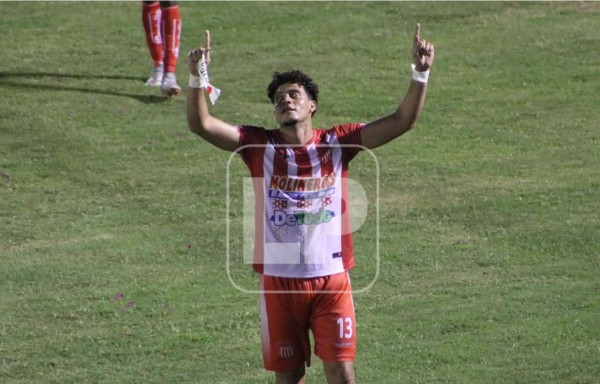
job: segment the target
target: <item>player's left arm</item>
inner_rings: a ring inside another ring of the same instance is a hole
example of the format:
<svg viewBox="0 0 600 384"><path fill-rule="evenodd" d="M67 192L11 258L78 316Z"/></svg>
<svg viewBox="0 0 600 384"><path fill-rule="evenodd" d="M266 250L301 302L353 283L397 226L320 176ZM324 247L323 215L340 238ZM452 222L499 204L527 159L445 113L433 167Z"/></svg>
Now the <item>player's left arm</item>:
<svg viewBox="0 0 600 384"><path fill-rule="evenodd" d="M414 65L414 69L417 73L411 81L407 92L405 96L394 113L365 125L361 131L361 136L362 144L368 148L375 148L384 144L400 136L412 128L415 124L419 116L424 105L427 87L426 76L418 73L428 72L431 67L434 59L434 45L420 38L420 24L417 22L413 42L412 53Z"/></svg>

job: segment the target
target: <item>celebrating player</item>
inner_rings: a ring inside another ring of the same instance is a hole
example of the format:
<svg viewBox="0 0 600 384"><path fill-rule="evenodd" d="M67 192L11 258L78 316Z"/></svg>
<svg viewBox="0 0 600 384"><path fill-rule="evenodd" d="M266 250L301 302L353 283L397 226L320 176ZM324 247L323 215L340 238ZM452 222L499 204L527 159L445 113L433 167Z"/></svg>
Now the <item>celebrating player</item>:
<svg viewBox="0 0 600 384"><path fill-rule="evenodd" d="M206 45L188 53L190 85L187 101L187 117L190 130L220 149L238 152L248 167L252 178L261 182L255 183L256 203L256 233L253 269L259 273L261 291L260 300L262 349L265 368L275 372L276 383L304 383L305 367L310 365L309 329L314 335L314 353L322 359L328 383L354 383L354 362L356 350L356 323L348 270L355 266L349 219L346 210L348 195L346 180L349 162L364 148L376 148L402 135L413 127L423 107L430 68L434 59L434 46L420 37L420 27L417 23L412 50L412 79L405 97L393 113L369 123L340 124L326 130L313 128L312 119L318 108L318 87L309 76L298 70L274 74L266 92L273 105L278 128L271 130L249 125L234 126L211 115L205 97L214 90L208 82L206 67L210 62L210 35L206 30Z"/></svg>

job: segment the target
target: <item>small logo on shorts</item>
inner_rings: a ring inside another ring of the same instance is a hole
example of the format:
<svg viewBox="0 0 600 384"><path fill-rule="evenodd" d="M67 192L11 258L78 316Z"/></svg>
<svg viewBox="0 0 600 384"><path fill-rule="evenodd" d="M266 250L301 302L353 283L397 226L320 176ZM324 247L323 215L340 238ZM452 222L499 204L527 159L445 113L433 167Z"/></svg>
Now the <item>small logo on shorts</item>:
<svg viewBox="0 0 600 384"><path fill-rule="evenodd" d="M336 253L332 253L332 258L338 258L342 257L342 252L334 252Z"/></svg>
<svg viewBox="0 0 600 384"><path fill-rule="evenodd" d="M293 348L292 346L279 346L279 353L280 357L287 358L288 358L292 357L294 353Z"/></svg>

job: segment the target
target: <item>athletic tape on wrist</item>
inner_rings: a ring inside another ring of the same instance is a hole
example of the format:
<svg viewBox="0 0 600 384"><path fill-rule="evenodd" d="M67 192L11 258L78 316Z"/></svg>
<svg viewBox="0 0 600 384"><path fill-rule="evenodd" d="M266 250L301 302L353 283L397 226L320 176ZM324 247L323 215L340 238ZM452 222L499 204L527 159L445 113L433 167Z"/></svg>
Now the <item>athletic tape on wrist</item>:
<svg viewBox="0 0 600 384"><path fill-rule="evenodd" d="M201 77L190 74L189 76L189 80L188 84L190 88L201 88L200 79L200 78Z"/></svg>
<svg viewBox="0 0 600 384"><path fill-rule="evenodd" d="M221 92L221 90L211 85L209 81L207 66L205 56L203 52L201 59L198 63L198 72L200 76L196 76L191 74L189 76L189 82L188 84L190 88L203 88L207 93L212 104L215 104Z"/></svg>
<svg viewBox="0 0 600 384"><path fill-rule="evenodd" d="M428 81L429 74L429 70L428 70L421 72L417 71L416 68L415 64L411 64L412 70L412 79L418 82L425 83L429 82Z"/></svg>

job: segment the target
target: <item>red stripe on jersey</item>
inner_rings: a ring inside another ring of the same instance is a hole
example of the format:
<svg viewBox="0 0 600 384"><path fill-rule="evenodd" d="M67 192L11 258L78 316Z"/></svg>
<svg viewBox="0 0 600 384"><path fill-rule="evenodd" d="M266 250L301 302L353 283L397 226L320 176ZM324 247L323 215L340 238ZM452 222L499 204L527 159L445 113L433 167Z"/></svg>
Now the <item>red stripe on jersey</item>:
<svg viewBox="0 0 600 384"><path fill-rule="evenodd" d="M313 174L313 168L309 154L305 147L294 147L294 153L295 161L297 165L297 178L311 178Z"/></svg>

